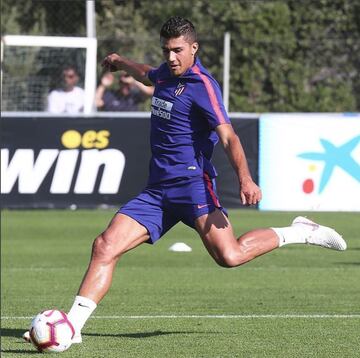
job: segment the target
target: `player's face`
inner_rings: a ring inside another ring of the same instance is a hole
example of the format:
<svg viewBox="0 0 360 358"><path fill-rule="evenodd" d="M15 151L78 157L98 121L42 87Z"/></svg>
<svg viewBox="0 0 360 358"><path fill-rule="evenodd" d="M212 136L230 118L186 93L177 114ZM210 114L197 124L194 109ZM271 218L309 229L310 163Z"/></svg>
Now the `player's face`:
<svg viewBox="0 0 360 358"><path fill-rule="evenodd" d="M198 42L189 43L183 36L179 36L181 37L168 39L161 38L161 46L165 60L166 60L172 75L179 76L186 72L194 63L194 57L198 49Z"/></svg>

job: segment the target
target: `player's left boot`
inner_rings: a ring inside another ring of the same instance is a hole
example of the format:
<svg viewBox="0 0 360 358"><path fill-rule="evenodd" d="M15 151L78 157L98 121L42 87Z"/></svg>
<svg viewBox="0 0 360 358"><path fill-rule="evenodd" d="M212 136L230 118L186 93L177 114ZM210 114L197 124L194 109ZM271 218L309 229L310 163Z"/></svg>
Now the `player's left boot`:
<svg viewBox="0 0 360 358"><path fill-rule="evenodd" d="M292 223L292 227L298 227L304 230L305 237L306 243L321 246L327 248L342 251L347 249L347 245L344 239L334 229L324 226L318 224L304 217L300 216L294 219Z"/></svg>
<svg viewBox="0 0 360 358"><path fill-rule="evenodd" d="M30 337L30 333L31 332L28 331L24 332L24 333L22 337L25 341L29 343L31 342Z"/></svg>

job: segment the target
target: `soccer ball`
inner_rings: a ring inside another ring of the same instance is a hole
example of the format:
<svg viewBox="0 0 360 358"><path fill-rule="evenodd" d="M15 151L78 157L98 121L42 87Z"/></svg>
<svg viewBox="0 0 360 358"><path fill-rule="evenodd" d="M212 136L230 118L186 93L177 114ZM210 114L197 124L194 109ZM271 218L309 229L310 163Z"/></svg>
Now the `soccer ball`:
<svg viewBox="0 0 360 358"><path fill-rule="evenodd" d="M72 324L68 319L66 313L55 309L51 310L47 310L40 313L33 319L30 328L30 339L39 352L62 352L68 349L71 345L75 331Z"/></svg>

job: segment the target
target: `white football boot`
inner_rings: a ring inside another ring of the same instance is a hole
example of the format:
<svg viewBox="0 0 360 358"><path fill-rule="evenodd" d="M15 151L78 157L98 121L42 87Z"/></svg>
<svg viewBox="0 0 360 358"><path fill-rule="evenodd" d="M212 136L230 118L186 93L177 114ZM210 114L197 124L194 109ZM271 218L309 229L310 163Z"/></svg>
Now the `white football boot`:
<svg viewBox="0 0 360 358"><path fill-rule="evenodd" d="M293 219L292 226L295 227L301 228L304 230L306 243L320 246L331 249L342 251L346 250L347 245L343 238L334 229L324 226L318 224L304 217L300 216Z"/></svg>
<svg viewBox="0 0 360 358"><path fill-rule="evenodd" d="M22 337L26 342L30 343L31 341L30 337L30 333L31 332L27 331L22 335Z"/></svg>

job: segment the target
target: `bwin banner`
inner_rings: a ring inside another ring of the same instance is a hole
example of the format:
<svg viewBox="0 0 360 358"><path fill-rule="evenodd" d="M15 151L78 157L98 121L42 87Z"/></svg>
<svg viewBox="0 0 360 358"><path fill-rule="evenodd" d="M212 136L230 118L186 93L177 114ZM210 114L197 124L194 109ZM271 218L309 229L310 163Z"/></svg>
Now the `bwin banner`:
<svg viewBox="0 0 360 358"><path fill-rule="evenodd" d="M148 140L149 122L148 118L123 118L119 119L103 118L2 118L1 166L1 183L2 207L16 208L27 207L57 208L78 207L117 206L135 196L146 183L147 177L147 169L150 153Z"/></svg>

